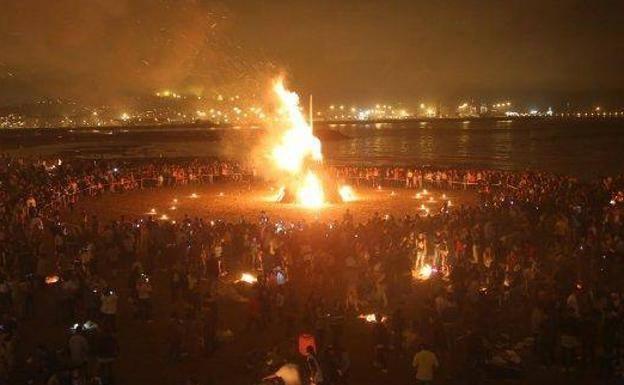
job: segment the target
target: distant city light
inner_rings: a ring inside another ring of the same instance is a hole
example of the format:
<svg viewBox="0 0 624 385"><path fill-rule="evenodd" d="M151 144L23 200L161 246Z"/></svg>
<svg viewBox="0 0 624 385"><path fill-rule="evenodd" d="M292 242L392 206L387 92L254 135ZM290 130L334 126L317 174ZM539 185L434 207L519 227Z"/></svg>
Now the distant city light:
<svg viewBox="0 0 624 385"><path fill-rule="evenodd" d="M246 97L241 94L232 94L216 92L209 97L198 98L197 93L192 91L188 96L183 96L178 90L164 89L147 96L160 98L159 102L155 104L146 103L142 109L140 103L133 103L132 112L126 111L121 112L111 105L83 106L78 107L68 101L62 114L47 117L31 116L22 112L6 112L0 115L0 128L91 127L113 127L120 124L125 126L138 125L199 124L212 123L217 124L256 125L275 120L266 113L257 97ZM464 99L456 104L443 104L438 102L396 103L380 100L367 104L357 105L347 101L329 100L324 107L315 106L313 113L316 121L381 121L388 120L453 118L468 119L484 117L519 117L535 118L544 117L566 119L619 119L624 117L624 110L620 108L611 108L597 103L561 110L557 106L531 105L527 108L505 96L491 100L480 100L477 95L474 99ZM301 110L307 113L307 106L303 105ZM38 104L45 104L58 105L46 101Z"/></svg>

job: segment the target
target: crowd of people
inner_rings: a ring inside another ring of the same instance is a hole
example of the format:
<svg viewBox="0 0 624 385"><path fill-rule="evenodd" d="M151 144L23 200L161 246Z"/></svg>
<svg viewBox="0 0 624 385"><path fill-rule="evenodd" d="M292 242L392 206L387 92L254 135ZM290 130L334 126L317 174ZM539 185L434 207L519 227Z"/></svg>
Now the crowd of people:
<svg viewBox="0 0 624 385"><path fill-rule="evenodd" d="M120 329L132 327L120 319L132 319L134 323L166 322L168 332L161 337L169 365L188 359L211 359L224 343L239 344L238 335L251 336L259 331L277 334L272 346L256 346L248 352L245 368L251 381L339 385L349 383L361 354L381 375L408 376L421 383L454 379L460 374L463 382L478 384L491 377L521 378L529 368L542 368L604 379L621 379L624 374L624 305L622 296L624 177L611 177L588 181L543 172L401 167L330 166L329 174L355 185L388 186L433 190L472 189L479 198L474 206L455 205L423 216L415 210L400 218L377 214L359 223L347 209L342 218L329 222L284 222L265 213L235 222L189 216L174 223L150 216L103 219L87 210L75 213L78 200L106 193L198 183L257 183L256 167L218 160L28 160L3 157L0 166L0 383L62 384L114 383L116 361L123 358L124 342L118 338ZM26 345L22 322L38 318L64 326L68 341L62 346ZM351 329L363 327L370 345L369 354L354 350ZM244 322L234 322L222 316L224 306L239 306ZM41 315L39 307L47 300L52 301L53 314ZM297 351L297 337L311 335L310 343ZM127 314L117 317L120 300L128 301ZM414 367L410 373L397 372L403 364ZM156 295L167 310L155 308ZM81 217L79 224L68 221L69 215Z"/></svg>

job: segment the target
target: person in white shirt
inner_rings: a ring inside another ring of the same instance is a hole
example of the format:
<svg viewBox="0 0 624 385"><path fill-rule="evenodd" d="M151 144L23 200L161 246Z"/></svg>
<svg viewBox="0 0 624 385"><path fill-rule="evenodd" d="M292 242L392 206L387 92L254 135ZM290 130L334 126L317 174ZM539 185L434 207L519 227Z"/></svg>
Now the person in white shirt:
<svg viewBox="0 0 624 385"><path fill-rule="evenodd" d="M421 345L420 349L415 355L412 362L412 366L416 369L416 379L418 384L431 384L433 380L434 376L434 371L439 365L437 357L434 353L427 349L427 346Z"/></svg>

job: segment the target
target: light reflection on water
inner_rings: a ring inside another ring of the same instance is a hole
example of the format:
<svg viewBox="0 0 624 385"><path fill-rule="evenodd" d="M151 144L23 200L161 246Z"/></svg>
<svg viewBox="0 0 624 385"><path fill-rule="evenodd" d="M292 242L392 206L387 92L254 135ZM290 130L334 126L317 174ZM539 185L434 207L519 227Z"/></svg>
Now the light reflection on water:
<svg viewBox="0 0 624 385"><path fill-rule="evenodd" d="M335 163L380 164L424 164L478 166L506 169L538 168L558 172L582 175L615 173L624 171L624 121L593 121L539 120L529 121L492 120L488 121L458 121L408 122L387 125L379 129L371 129L364 125L352 126L338 130L351 139L324 143L325 157Z"/></svg>
<svg viewBox="0 0 624 385"><path fill-rule="evenodd" d="M529 120L515 121L502 119L471 121L443 121L325 125L318 123L314 127L338 131L344 135L345 139L323 141L324 156L329 163L371 165L434 165L516 169L533 168L582 175L600 175L624 172L624 120ZM183 131L175 131L175 135L185 134L184 139L171 140L164 128L150 131L149 140L132 139L132 133L142 131L138 128L106 136L106 143L101 133L80 133L89 137L87 141L60 140L54 143L31 144L25 149L42 155L64 153L78 154L82 156L137 157L176 156L180 157L207 156L248 159L254 154L261 134L257 129L216 130L191 128ZM207 131L219 133L220 141L211 140L204 136ZM0 150L8 150L0 140ZM25 144L33 137L24 136Z"/></svg>

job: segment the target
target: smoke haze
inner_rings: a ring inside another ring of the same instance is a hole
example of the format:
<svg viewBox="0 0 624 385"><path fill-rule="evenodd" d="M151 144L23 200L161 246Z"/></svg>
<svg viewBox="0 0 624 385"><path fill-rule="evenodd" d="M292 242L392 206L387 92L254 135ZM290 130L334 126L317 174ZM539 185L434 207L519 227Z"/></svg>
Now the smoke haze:
<svg viewBox="0 0 624 385"><path fill-rule="evenodd" d="M155 92L162 89L170 89L199 95L216 87L235 87L238 83L254 82L257 75L268 64L228 38L230 18L225 7L213 2L190 0L173 1L159 0L62 0L46 1L22 0L4 2L0 24L0 100L32 99L36 97L63 97L88 102L107 102L113 99ZM243 49L252 58L242 56Z"/></svg>

